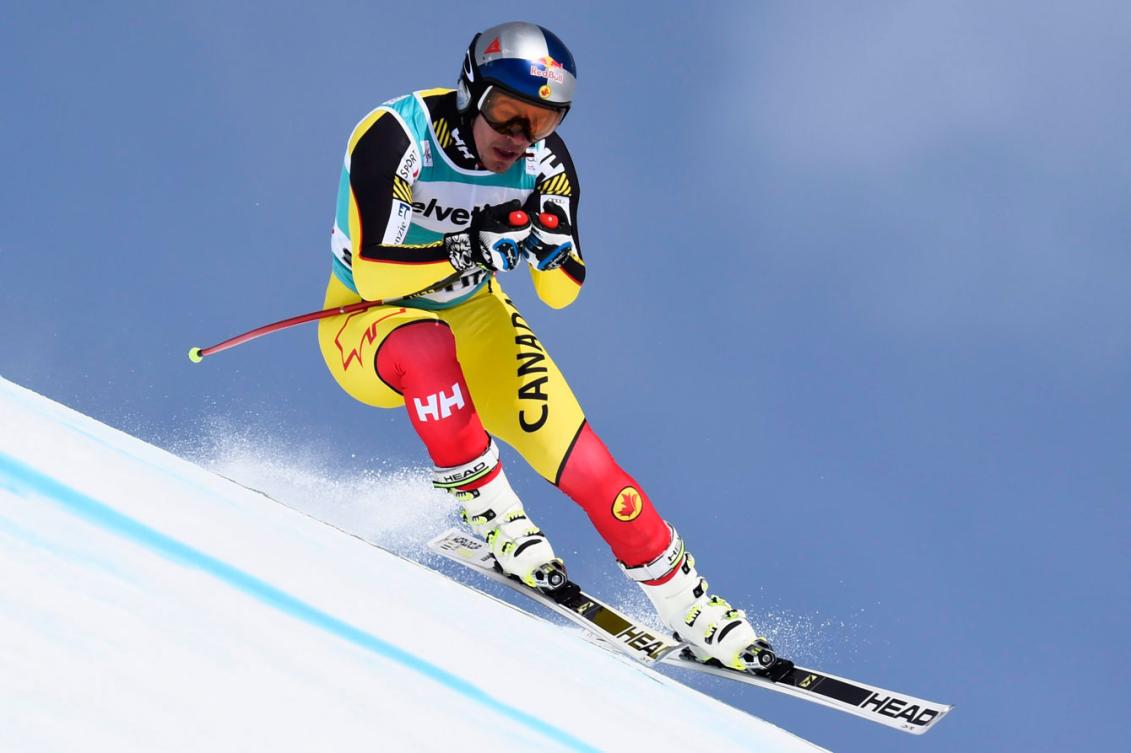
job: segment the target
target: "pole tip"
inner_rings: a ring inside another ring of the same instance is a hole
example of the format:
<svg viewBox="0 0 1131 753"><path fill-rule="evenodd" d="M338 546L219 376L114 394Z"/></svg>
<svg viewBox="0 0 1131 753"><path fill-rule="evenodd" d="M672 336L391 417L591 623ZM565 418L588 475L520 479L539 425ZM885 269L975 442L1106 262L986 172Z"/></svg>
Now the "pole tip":
<svg viewBox="0 0 1131 753"><path fill-rule="evenodd" d="M189 360L195 363L200 363L203 359L202 349L198 347L194 347L189 349L188 356Z"/></svg>

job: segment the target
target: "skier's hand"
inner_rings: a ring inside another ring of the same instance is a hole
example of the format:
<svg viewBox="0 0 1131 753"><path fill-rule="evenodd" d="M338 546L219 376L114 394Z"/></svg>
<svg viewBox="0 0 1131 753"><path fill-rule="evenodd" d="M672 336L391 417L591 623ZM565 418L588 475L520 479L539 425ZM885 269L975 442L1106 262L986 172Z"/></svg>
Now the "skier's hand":
<svg viewBox="0 0 1131 753"><path fill-rule="evenodd" d="M573 241L572 230L565 212L561 207L553 203L547 203L542 212L533 214L531 231L525 240L524 247L530 264L541 271L559 268L569 257L573 249Z"/></svg>
<svg viewBox="0 0 1131 753"><path fill-rule="evenodd" d="M531 223L528 215L521 208L521 203L517 199L500 205L487 205L474 215L467 231L445 235L444 241L452 264L457 270L464 271L476 265L492 271L507 271L515 268L523 255L522 245L531 231Z"/></svg>

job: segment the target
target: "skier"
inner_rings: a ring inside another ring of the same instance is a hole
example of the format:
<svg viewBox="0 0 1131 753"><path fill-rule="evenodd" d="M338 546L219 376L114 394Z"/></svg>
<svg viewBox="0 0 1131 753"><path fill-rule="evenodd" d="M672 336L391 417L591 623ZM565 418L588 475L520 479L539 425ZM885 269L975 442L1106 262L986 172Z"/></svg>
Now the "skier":
<svg viewBox="0 0 1131 753"><path fill-rule="evenodd" d="M403 406L434 463L433 484L456 495L471 528L487 541L503 572L548 592L565 582L565 566L508 483L493 436L513 446L534 469L583 508L629 578L638 582L666 625L701 658L736 668L759 668L758 655L769 650L742 613L709 592L679 534L660 517L647 494L615 461L593 430L558 368L495 277L527 265L539 299L556 309L573 302L586 276L576 228L580 187L569 153L556 130L570 109L576 78L574 58L558 37L537 25L512 21L477 33L467 50L456 89L428 89L388 101L370 112L350 134L340 181L332 240L333 263L325 301L327 309L371 299L386 302L366 311L322 320L319 329L320 346L329 370L347 393L365 404L387 408Z"/></svg>

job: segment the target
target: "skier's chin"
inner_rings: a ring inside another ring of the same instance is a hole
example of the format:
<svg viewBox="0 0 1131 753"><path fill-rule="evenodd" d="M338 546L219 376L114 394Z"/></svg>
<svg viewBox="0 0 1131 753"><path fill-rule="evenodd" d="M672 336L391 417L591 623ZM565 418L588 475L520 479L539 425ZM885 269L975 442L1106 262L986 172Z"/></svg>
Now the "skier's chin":
<svg viewBox="0 0 1131 753"><path fill-rule="evenodd" d="M505 172L510 169L521 156L524 152L502 149L496 147L490 147L484 161L484 165L489 171L497 173Z"/></svg>

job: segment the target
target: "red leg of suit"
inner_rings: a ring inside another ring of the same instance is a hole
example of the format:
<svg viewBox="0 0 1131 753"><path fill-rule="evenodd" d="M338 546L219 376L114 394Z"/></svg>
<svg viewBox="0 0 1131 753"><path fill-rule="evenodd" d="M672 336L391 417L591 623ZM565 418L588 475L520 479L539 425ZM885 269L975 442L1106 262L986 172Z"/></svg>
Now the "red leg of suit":
<svg viewBox="0 0 1131 753"><path fill-rule="evenodd" d="M404 397L406 408L412 425L423 441L434 464L439 467L451 467L466 463L484 452L490 441L475 410L468 387L456 356L455 340L448 326L439 322L425 321L406 325L393 331L382 343L376 361L378 376Z"/></svg>
<svg viewBox="0 0 1131 753"><path fill-rule="evenodd" d="M558 486L583 508L598 531L608 544L619 561L630 567L650 563L660 556L671 541L669 529L638 485L615 461L605 446L586 423L579 434L561 474Z"/></svg>
<svg viewBox="0 0 1131 753"><path fill-rule="evenodd" d="M490 441L476 412L456 354L454 338L446 325L434 322L418 322L398 328L385 339L377 355L377 370L380 377L404 397L410 421L423 441L435 466L455 467L483 454ZM620 468L595 433L585 423L574 445L559 480L559 487L583 508L596 528L609 545L617 559L630 567L655 561L671 541L668 528L634 480ZM469 487L482 486L497 475L497 470Z"/></svg>

